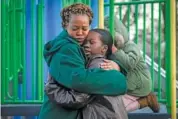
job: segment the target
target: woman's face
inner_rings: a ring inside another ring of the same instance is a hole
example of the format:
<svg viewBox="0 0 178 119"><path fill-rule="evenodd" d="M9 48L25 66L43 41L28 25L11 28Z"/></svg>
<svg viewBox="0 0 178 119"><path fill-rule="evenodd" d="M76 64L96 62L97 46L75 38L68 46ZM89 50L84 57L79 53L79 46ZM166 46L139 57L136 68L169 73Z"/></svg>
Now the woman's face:
<svg viewBox="0 0 178 119"><path fill-rule="evenodd" d="M89 17L86 15L78 15L72 14L74 15L71 15L69 22L66 27L66 29L68 33L71 37L75 38L80 45L83 44L83 43L85 39L88 34L90 26L89 23Z"/></svg>
<svg viewBox="0 0 178 119"><path fill-rule="evenodd" d="M105 55L105 54L107 50L107 46L102 43L101 39L101 35L99 33L92 31L91 30L88 34L88 35L85 42L84 47L86 50L85 50L87 55L89 56L99 54Z"/></svg>

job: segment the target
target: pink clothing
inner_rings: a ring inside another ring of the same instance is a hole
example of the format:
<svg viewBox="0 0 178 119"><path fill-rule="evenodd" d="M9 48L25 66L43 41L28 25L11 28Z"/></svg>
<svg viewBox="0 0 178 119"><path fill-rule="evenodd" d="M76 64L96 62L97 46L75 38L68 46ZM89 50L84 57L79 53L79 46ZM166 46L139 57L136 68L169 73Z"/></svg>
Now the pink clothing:
<svg viewBox="0 0 178 119"><path fill-rule="evenodd" d="M122 96L122 99L127 112L130 112L136 110L140 108L140 106L137 100L141 97L132 96L127 94L126 94Z"/></svg>

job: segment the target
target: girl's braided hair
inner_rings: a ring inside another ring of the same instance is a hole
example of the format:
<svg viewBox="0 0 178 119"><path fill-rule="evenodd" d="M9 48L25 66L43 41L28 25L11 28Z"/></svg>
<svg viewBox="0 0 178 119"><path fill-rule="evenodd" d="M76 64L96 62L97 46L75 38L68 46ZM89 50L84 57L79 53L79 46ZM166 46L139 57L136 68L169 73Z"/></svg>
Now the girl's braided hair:
<svg viewBox="0 0 178 119"><path fill-rule="evenodd" d="M70 18L72 14L79 15L87 15L89 18L89 24L91 24L93 17L93 13L90 7L82 3L77 3L73 4L62 9L61 13L60 13L62 20L62 27L65 28L66 28L66 27L69 22Z"/></svg>

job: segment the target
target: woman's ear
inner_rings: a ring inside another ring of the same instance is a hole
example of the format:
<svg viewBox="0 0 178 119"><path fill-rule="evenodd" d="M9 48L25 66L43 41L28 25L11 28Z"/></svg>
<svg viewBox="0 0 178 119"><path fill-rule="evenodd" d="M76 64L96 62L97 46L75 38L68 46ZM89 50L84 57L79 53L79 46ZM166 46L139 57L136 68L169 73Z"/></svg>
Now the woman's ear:
<svg viewBox="0 0 178 119"><path fill-rule="evenodd" d="M65 29L67 29L69 25L67 22L65 25Z"/></svg>

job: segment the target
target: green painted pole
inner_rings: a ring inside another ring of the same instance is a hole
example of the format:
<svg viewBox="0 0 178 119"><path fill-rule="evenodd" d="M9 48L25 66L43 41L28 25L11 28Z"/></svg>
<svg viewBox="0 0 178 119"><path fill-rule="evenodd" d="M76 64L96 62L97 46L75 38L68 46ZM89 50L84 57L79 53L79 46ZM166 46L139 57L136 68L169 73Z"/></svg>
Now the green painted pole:
<svg viewBox="0 0 178 119"><path fill-rule="evenodd" d="M171 81L171 62L170 64L171 57L170 59L171 55L171 50L170 50L171 48L170 39L171 41L170 36L170 23L171 25L170 21L170 17L169 19L170 15L170 11L169 13L170 7L170 2L166 2L166 20L165 24L166 28L165 26L166 32L168 34L164 34L166 35L166 40L167 38L166 43L166 57L165 55L166 63L166 75L167 73L166 78L166 85L167 89L166 87L167 102L167 108L169 115L171 112L171 97L170 99L171 95L169 90L171 89L170 79Z"/></svg>
<svg viewBox="0 0 178 119"><path fill-rule="evenodd" d="M13 58L12 58L11 62L13 62L13 91L14 95L13 93L14 99L14 103L18 98L18 91L17 93L18 89L18 85L17 72L17 59L18 61L16 54L17 56L17 35L16 31L17 27L16 12L15 8L16 10L16 5L15 0L13 2L13 19L12 23L13 21L12 27L13 25L13 37L15 37L11 40L13 40L12 44L13 42L12 46L13 44L13 55L12 53Z"/></svg>
<svg viewBox="0 0 178 119"><path fill-rule="evenodd" d="M25 15L26 11L26 6L25 8L26 4L26 0L21 0L23 1L22 5L23 3L23 21L22 26L23 24L22 35L22 58L23 56L22 64L23 70L22 68L23 72L23 85L22 86L23 90L22 97L23 95L22 99L23 97L23 102L25 102L26 96L26 89L27 91L26 84L27 86L26 81L26 46L25 48L26 44L26 32L25 34L26 26L26 13Z"/></svg>
<svg viewBox="0 0 178 119"><path fill-rule="evenodd" d="M7 27L7 38L8 36L6 47L7 45L6 49L7 53L6 54L6 60L7 58L6 63L6 76L7 80L5 80L6 82L6 87L7 91L6 94L9 99L10 95L9 97L10 93L9 88L9 83L12 78L12 74L13 74L12 72L13 68L11 63L10 60L11 58L12 60L12 54L9 52L12 52L12 40L13 36L12 38L13 33L12 35L13 30L11 25L12 23L12 12L9 12L11 8L12 11L12 2L9 1L7 8L7 10L6 15L8 20ZM13 88L12 86L11 88Z"/></svg>
<svg viewBox="0 0 178 119"><path fill-rule="evenodd" d="M161 7L161 3L159 3L159 12L158 25L159 25L158 28L158 100L162 99L161 98L161 31L162 33L161 28L162 30L161 23L161 12L162 14L161 10L162 8Z"/></svg>
<svg viewBox="0 0 178 119"><path fill-rule="evenodd" d="M90 0L86 0L86 4L90 6L91 4L90 5Z"/></svg>
<svg viewBox="0 0 178 119"><path fill-rule="evenodd" d="M6 87L5 86L5 43L6 41L5 34L6 36L5 31L6 26L5 21L6 21L5 10L6 9L5 6L6 2L5 4L5 0L1 0L1 4L0 7L1 5L0 11L1 9L1 19L0 17L1 25L1 46L2 50L0 49L1 50L0 53L1 55L0 56L2 56L1 65L0 63L1 67L2 74L0 74L1 76L1 80L2 78L1 83L1 87L2 99L1 97L2 104L4 104L5 96Z"/></svg>
<svg viewBox="0 0 178 119"><path fill-rule="evenodd" d="M44 30L43 32L44 26L44 21L43 23L44 19L44 9L45 5L44 4L44 0L41 0L41 22L42 20L41 24L42 22L41 27L41 37L42 35L41 42L41 57L42 55L41 60L41 71L42 69L41 75L42 77L40 81L41 83L41 88L40 86L41 92L40 102L42 99L43 101L44 91L44 78L43 80L44 73L44 69L43 71L44 67L43 52L44 40L44 36L43 38L44 34Z"/></svg>
<svg viewBox="0 0 178 119"><path fill-rule="evenodd" d="M34 50L35 48L35 0L31 0L31 54L32 52L31 57L31 67L32 71L31 69L32 84L32 99L35 99L35 84L36 86L35 79L35 57L34 57L36 54Z"/></svg>
<svg viewBox="0 0 178 119"><path fill-rule="evenodd" d="M152 2L151 4L151 60L152 58L151 63L151 71L152 85L152 89L154 92L154 6Z"/></svg>
<svg viewBox="0 0 178 119"><path fill-rule="evenodd" d="M136 30L135 28L136 32L135 37L136 37L136 41L135 41L137 45L138 41L138 5L136 3L135 8L135 26Z"/></svg>
<svg viewBox="0 0 178 119"><path fill-rule="evenodd" d="M146 4L144 4L143 7L144 8L143 15L143 53L144 61L145 59L146 53L145 55L146 51Z"/></svg>
<svg viewBox="0 0 178 119"><path fill-rule="evenodd" d="M8 97L9 91L9 81L11 77L10 78L10 74L12 74L12 68L9 66L11 66L10 61L11 56L10 51L10 40L12 37L12 33L11 35L12 31L12 28L11 30L10 26L12 19L11 21L12 14L11 16L12 12L10 13L8 12L11 6L9 5L12 5L8 3L8 5L6 2L6 24L7 22L6 27L7 32L6 37L7 37L5 47L6 45L5 52L5 60L6 58L5 65L5 90L6 88L5 94L6 92L5 97Z"/></svg>
<svg viewBox="0 0 178 119"><path fill-rule="evenodd" d="M166 80L167 103L167 107L168 111L171 115L171 119L176 119L176 7L175 0L167 0L166 3L166 20L165 24L166 28L166 62L166 75L167 73Z"/></svg>
<svg viewBox="0 0 178 119"><path fill-rule="evenodd" d="M10 100L6 100L5 103L8 104L24 104L25 101L25 104L42 104L43 102L43 100L24 100L24 102L23 102L20 100L18 100L14 102Z"/></svg>
<svg viewBox="0 0 178 119"><path fill-rule="evenodd" d="M158 3L165 2L165 0L144 0L146 1L141 0L140 1L136 1L124 2L115 2L114 5L131 5L140 4L144 4L142 3L146 4L149 3L147 4L154 3ZM110 6L110 2L109 4L105 4L105 6Z"/></svg>
<svg viewBox="0 0 178 119"><path fill-rule="evenodd" d="M17 80L18 82L18 77L20 72L20 68L21 56L21 45L20 47L21 41L21 13L22 9L21 6L21 2L18 0L13 1L15 2L15 6L16 6L15 10L16 16L16 32L15 30L16 38L16 43L15 44L17 49L16 50L16 58L17 62L16 60L17 65L16 70L17 76ZM18 84L17 85L18 87Z"/></svg>
<svg viewBox="0 0 178 119"><path fill-rule="evenodd" d="M130 5L128 5L127 8L128 8L127 15L127 25L128 33L130 33Z"/></svg>
<svg viewBox="0 0 178 119"><path fill-rule="evenodd" d="M120 21L122 21L122 5L119 5L119 11Z"/></svg>
<svg viewBox="0 0 178 119"><path fill-rule="evenodd" d="M110 31L113 37L114 35L114 20L115 22L114 17L114 0L110 0L109 5L110 3L109 11L110 17L109 21L110 27Z"/></svg>
<svg viewBox="0 0 178 119"><path fill-rule="evenodd" d="M9 59L14 60L14 55L13 57L14 51L14 47L13 45L15 36L14 38L14 21L15 23L14 19L15 13L13 11L14 6L13 5L13 1L9 1L8 13L9 15L9 37L7 45L8 45L8 49L6 50L9 50L7 56L8 61L7 59L9 73L8 78L9 79L7 83L7 84L9 88L9 82L12 82L12 81L14 77L14 69L15 71L14 67L14 63L13 61L9 61L11 60ZM14 85L15 83L13 82L13 87L10 87L15 89ZM10 90L8 93L10 94Z"/></svg>
<svg viewBox="0 0 178 119"><path fill-rule="evenodd" d="M37 78L38 84L37 82L38 86L38 100L42 100L43 94L43 50L42 52L43 46L43 12L44 2L45 1L41 0L37 7L38 12L37 16L38 14L37 19L38 19L37 32L38 38L37 40L38 44L37 42L38 48L37 54L38 52L37 58L38 74Z"/></svg>

